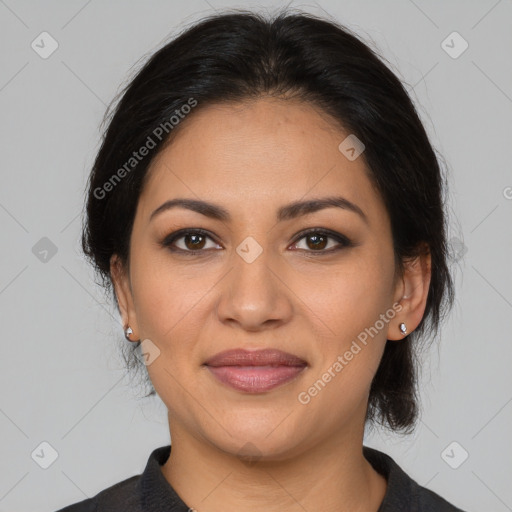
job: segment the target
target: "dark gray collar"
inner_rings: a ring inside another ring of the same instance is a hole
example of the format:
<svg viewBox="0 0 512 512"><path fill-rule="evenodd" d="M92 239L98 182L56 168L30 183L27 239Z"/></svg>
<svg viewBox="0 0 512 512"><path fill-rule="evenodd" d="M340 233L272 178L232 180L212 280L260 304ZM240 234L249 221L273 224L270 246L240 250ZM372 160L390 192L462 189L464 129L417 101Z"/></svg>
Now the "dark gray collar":
<svg viewBox="0 0 512 512"><path fill-rule="evenodd" d="M378 512L463 512L450 504L432 491L420 486L401 469L391 457L375 449L363 446L363 453L374 469L385 477L388 483L386 494ZM137 483L137 493L140 497L143 510L150 512L189 512L190 508L185 504L165 478L160 467L166 462L170 454L171 446L167 445L156 449L151 453L145 469Z"/></svg>

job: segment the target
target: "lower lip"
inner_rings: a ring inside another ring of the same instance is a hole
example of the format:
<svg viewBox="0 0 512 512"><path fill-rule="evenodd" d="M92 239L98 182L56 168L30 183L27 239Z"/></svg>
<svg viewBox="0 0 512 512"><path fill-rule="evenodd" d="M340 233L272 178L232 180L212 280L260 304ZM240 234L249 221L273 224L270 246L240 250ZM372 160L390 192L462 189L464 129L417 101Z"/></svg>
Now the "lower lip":
<svg viewBox="0 0 512 512"><path fill-rule="evenodd" d="M255 393L268 391L286 383L294 379L304 370L305 366L249 366L245 367L237 366L227 366L215 367L207 366L211 373L220 381L237 390L251 393Z"/></svg>

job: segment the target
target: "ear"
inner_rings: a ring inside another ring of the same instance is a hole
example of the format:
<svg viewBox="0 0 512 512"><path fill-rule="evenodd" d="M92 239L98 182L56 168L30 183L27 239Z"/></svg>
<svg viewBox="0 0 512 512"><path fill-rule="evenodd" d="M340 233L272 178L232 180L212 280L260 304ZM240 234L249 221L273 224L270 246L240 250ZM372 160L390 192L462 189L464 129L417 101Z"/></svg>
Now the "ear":
<svg viewBox="0 0 512 512"><path fill-rule="evenodd" d="M411 259L404 261L404 269L403 274L398 280L395 291L395 303L399 303L402 308L390 322L387 335L387 340L401 340L408 334L415 330L423 318L431 279L431 256L428 246L423 244L419 255ZM406 334L402 334L399 327L400 323L405 323L407 331Z"/></svg>
<svg viewBox="0 0 512 512"><path fill-rule="evenodd" d="M127 270L117 254L113 254L110 260L110 272L123 324L124 330L128 325L133 329L133 338L137 339L139 331L137 321L134 305L129 275Z"/></svg>

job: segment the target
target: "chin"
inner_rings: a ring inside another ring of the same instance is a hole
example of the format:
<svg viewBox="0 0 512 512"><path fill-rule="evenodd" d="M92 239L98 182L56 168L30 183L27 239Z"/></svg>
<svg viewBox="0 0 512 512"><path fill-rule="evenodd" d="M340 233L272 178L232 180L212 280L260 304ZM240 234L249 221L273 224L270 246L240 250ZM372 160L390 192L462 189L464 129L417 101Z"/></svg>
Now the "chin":
<svg viewBox="0 0 512 512"><path fill-rule="evenodd" d="M230 455L239 457L243 459L247 458L251 462L258 460L283 460L289 457L291 452L295 451L298 443L300 444L305 432L298 429L295 436L289 426L285 428L280 417L277 421L272 421L272 417L263 418L260 412L259 417L249 419L245 417L220 423L229 425L228 432L219 427L215 433L211 432L209 438L211 443L222 451Z"/></svg>

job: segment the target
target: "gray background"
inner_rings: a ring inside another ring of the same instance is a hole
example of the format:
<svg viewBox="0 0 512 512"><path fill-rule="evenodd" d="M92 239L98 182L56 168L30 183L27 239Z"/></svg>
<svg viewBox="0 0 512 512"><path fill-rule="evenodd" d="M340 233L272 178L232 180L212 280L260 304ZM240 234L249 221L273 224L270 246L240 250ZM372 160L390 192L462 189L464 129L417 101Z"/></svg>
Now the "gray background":
<svg viewBox="0 0 512 512"><path fill-rule="evenodd" d="M133 70L134 64L182 27L221 7L284 6L278 2L234 3L211 0L125 2L89 0L47 2L0 0L0 117L1 163L0 222L2 233L0 276L0 303L2 335L0 426L1 434L0 511L50 511L91 496L110 485L142 471L152 448L169 443L166 410L159 398L138 401L135 388L126 377L116 344L123 342L120 322L113 306L107 302L79 251L80 219L86 177L99 144L99 125L106 106ZM316 3L290 5L324 16L325 12L375 43L410 90L436 148L445 157L450 174L451 238L457 289L457 304L422 369L422 419L416 432L408 438L374 431L365 442L390 454L412 477L468 511L512 511L510 423L512 419L511 355L512 271L512 174L510 158L512 135L512 0L371 2L326 0ZM58 49L44 60L30 45L45 30L58 42ZM59 456L46 470L41 468L52 452L43 442L49 443ZM446 37L456 30L470 46L455 59L464 41Z"/></svg>

